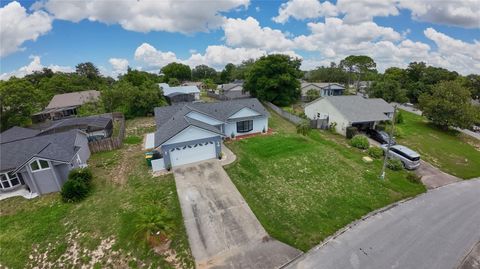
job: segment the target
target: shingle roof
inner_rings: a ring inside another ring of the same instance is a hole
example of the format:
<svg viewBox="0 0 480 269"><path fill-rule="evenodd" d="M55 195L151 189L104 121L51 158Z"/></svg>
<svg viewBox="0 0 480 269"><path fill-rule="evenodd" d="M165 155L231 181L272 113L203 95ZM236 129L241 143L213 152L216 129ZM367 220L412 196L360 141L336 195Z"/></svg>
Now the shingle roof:
<svg viewBox="0 0 480 269"><path fill-rule="evenodd" d="M46 132L54 129L61 128L69 127L84 126L90 130L98 130L105 129L112 120L112 117L106 116L97 116L77 117L58 120L49 122L49 124L41 127L42 132Z"/></svg>
<svg viewBox="0 0 480 269"><path fill-rule="evenodd" d="M335 86L335 87L340 88L345 88L344 86L338 83L334 83L316 82L302 82L301 84L301 88L308 87L306 86L313 85L320 88L327 88Z"/></svg>
<svg viewBox="0 0 480 269"><path fill-rule="evenodd" d="M100 92L95 90L89 90L87 91L75 92L55 95L50 102L46 108L47 109L55 108L59 108L71 106L79 106L85 103L98 100L100 96Z"/></svg>
<svg viewBox="0 0 480 269"><path fill-rule="evenodd" d="M200 91L197 86L182 86L170 87L168 84L164 83L158 83L159 87L161 87L163 91L163 95L167 96L172 97L179 94L183 94L200 93Z"/></svg>
<svg viewBox="0 0 480 269"><path fill-rule="evenodd" d="M234 100L211 103L196 103L182 104L155 108L155 119L157 127L157 131L155 133L155 146L157 147L187 127L191 125L221 134L218 128L200 121L186 117L185 115L192 111L197 111L205 114L213 118L223 122L227 121L229 117L244 108L247 107L255 111L264 116L269 116L268 112L258 100L254 98L250 98L246 99Z"/></svg>
<svg viewBox="0 0 480 269"><path fill-rule="evenodd" d="M19 140L35 136L39 134L40 132L39 130L35 130L27 128L19 127L15 126L5 131L0 134L0 144L17 140Z"/></svg>
<svg viewBox="0 0 480 269"><path fill-rule="evenodd" d="M345 118L351 122L360 122L377 121L390 120L384 113L393 113L394 109L393 107L381 98L367 99L360 96L352 95L354 96L330 96L317 100L322 100L324 99L334 106ZM316 102L312 102L312 104Z"/></svg>
<svg viewBox="0 0 480 269"><path fill-rule="evenodd" d="M3 143L0 146L0 171L6 171L20 168L28 160L35 156L41 158L51 159L59 161L69 162L73 157L76 152L75 144L76 134L81 131L77 130L71 130L71 131L47 135L36 136L19 140Z"/></svg>

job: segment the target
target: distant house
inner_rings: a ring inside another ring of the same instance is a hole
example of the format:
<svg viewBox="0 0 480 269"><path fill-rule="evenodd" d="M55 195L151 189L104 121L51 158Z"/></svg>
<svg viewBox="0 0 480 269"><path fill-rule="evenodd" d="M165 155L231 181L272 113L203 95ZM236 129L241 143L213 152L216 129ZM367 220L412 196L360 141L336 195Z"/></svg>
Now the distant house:
<svg viewBox="0 0 480 269"><path fill-rule="evenodd" d="M95 90L89 90L87 91L75 92L55 95L47 106L44 110L34 114L32 117L32 122L42 122L46 120L56 120L67 117L71 117L77 114L77 109L84 104L90 102L94 102L98 101L100 96L100 92Z"/></svg>
<svg viewBox="0 0 480 269"><path fill-rule="evenodd" d="M207 85L205 83L201 82L196 82L186 81L181 84L181 86L194 86L198 88L199 89L207 89Z"/></svg>
<svg viewBox="0 0 480 269"><path fill-rule="evenodd" d="M334 123L336 124L335 128L337 132L343 135L346 135L346 128L352 126L356 127L360 130L365 130L369 128L374 128L378 122L391 120L394 110L393 106L380 98L367 99L356 95L351 96L329 96L315 100L305 106L305 113L308 118L313 119L328 119L328 124L330 125Z"/></svg>
<svg viewBox="0 0 480 269"><path fill-rule="evenodd" d="M309 90L313 90L317 91L320 97L330 96L334 96L343 95L345 90L344 86L338 83L329 83L319 82L321 83L302 82L300 87L301 91L302 100L305 101L310 101L307 94Z"/></svg>
<svg viewBox="0 0 480 269"><path fill-rule="evenodd" d="M64 132L48 134L42 134L40 130L35 130L19 127L13 127L0 134L0 196L5 193L10 193L18 190L22 188L27 189L31 197L48 193L59 191L66 180L71 169L79 167L85 167L90 156L87 136L84 132L77 129Z"/></svg>
<svg viewBox="0 0 480 269"><path fill-rule="evenodd" d="M203 103L199 102L161 107L155 108L155 118L157 130L154 135L154 150L160 154L162 158L152 161L152 166L158 170L171 166L171 167L219 157L221 152L221 143L223 138L228 137L236 137L255 134L268 131L268 112L257 99L252 98L211 103Z"/></svg>
<svg viewBox="0 0 480 269"><path fill-rule="evenodd" d="M159 83L159 88L163 91L163 95L168 99L171 104L186 102L192 102L200 99L200 91L198 87L196 86L179 86L171 87L166 83Z"/></svg>
<svg viewBox="0 0 480 269"><path fill-rule="evenodd" d="M249 92L244 91L243 86L243 81L235 81L231 83L218 85L216 92L217 95L218 93L218 99L223 100L231 100L236 99L249 98L251 97L249 93Z"/></svg>

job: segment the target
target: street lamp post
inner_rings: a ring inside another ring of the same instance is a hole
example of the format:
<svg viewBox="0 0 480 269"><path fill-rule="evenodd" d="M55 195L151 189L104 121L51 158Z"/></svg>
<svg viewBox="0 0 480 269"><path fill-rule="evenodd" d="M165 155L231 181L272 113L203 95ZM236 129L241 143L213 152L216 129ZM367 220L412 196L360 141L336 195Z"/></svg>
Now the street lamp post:
<svg viewBox="0 0 480 269"><path fill-rule="evenodd" d="M388 158L388 154L390 150L391 145L394 131L396 114L397 109L397 105L394 105L394 109L392 121L392 126L389 135L389 139L386 152L385 153L382 169L380 176L380 177L383 181L385 178L385 171Z"/></svg>

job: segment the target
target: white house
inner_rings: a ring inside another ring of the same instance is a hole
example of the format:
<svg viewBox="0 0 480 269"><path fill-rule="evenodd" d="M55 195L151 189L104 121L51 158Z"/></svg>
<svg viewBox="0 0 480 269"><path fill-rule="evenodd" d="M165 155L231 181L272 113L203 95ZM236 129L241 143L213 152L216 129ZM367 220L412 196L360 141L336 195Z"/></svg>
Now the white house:
<svg viewBox="0 0 480 269"><path fill-rule="evenodd" d="M346 135L346 128L350 126L356 127L360 130L364 130L370 128L374 128L377 122L391 120L394 111L393 107L381 98L366 99L356 95L354 96L329 96L322 98L320 98L306 105L304 110L307 117L311 119L328 119L328 124L330 125L334 123L336 124L335 130L342 135Z"/></svg>
<svg viewBox="0 0 480 269"><path fill-rule="evenodd" d="M258 133L266 132L268 129L268 113L261 103L256 99L251 98L247 99L243 99L212 103L194 103L184 104L155 108L155 119L157 127L154 137L154 149L161 154L161 159L154 160L158 167L172 167L180 165L219 157L221 152L221 143L223 138L230 137L236 137Z"/></svg>

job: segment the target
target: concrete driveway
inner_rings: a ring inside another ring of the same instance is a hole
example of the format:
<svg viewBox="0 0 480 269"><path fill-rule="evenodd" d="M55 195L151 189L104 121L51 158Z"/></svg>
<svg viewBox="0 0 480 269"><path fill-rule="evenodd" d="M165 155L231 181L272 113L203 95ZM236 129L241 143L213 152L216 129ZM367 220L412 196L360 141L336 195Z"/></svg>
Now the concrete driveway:
<svg viewBox="0 0 480 269"><path fill-rule="evenodd" d="M429 189L433 189L442 186L450 184L456 182L461 181L461 179L454 176L446 173L442 171L438 168L422 160L419 168L414 171L419 176L421 176L421 180L424 185Z"/></svg>
<svg viewBox="0 0 480 269"><path fill-rule="evenodd" d="M175 181L190 245L196 264L197 268L277 268L300 255L300 251L269 237L243 198L217 160L203 162L174 168Z"/></svg>
<svg viewBox="0 0 480 269"><path fill-rule="evenodd" d="M461 265L464 258L480 239L480 179L471 180L455 183L429 191L421 196L399 204L387 210L382 211L354 224L334 237L313 249L286 267L299 269L316 268L361 268L382 269L386 268L419 269L426 268L451 269Z"/></svg>

